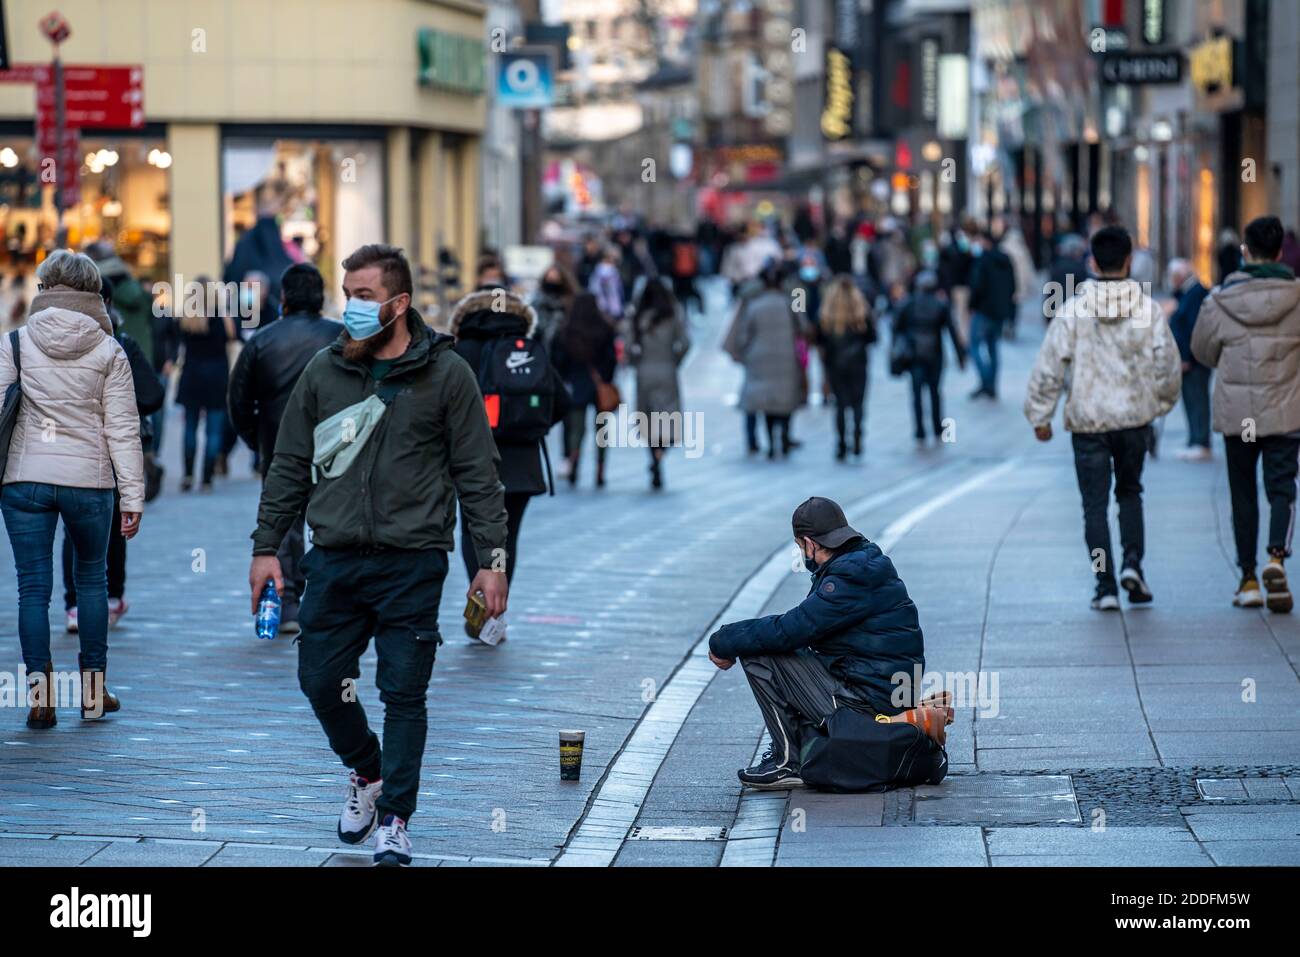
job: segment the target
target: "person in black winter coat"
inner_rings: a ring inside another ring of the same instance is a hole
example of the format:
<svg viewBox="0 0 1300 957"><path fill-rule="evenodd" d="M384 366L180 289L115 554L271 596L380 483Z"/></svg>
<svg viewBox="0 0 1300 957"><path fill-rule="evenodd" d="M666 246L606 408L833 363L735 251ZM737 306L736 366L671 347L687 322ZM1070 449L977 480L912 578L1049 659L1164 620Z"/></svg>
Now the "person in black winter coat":
<svg viewBox="0 0 1300 957"><path fill-rule="evenodd" d="M980 384L971 397L996 398L999 344L1005 323L1014 320L1016 283L1014 267L1010 258L1000 247L991 233L985 232L981 237L982 253L978 256L972 269L970 303L972 317L970 351L980 377Z"/></svg>
<svg viewBox="0 0 1300 957"><path fill-rule="evenodd" d="M223 271L223 282L227 284L249 281L251 273L260 273L259 280L265 277L260 293L266 302L277 303L280 298L280 285L276 277L282 276L294 260L286 249L275 213L271 207L261 208L255 224L242 234L236 243L231 259ZM263 317L264 323L268 317Z"/></svg>
<svg viewBox="0 0 1300 957"><path fill-rule="evenodd" d="M1216 282L1222 284L1229 275L1240 270L1242 265L1241 242L1240 236L1232 228L1226 228L1220 231L1219 242L1216 253Z"/></svg>
<svg viewBox="0 0 1300 957"><path fill-rule="evenodd" d="M553 339L552 363L564 382L571 404L563 420L567 479L571 486L577 483L580 454L585 435L588 409L597 405L597 381L611 385L617 368L616 331L604 318L594 296L589 293L580 293L575 299L568 321ZM596 487L603 487L606 448L598 442L596 448Z"/></svg>
<svg viewBox="0 0 1300 957"><path fill-rule="evenodd" d="M841 508L829 499L812 497L799 506L792 518L795 541L812 576L810 592L800 604L785 613L725 624L709 638L709 659L723 671L740 661L772 738L772 749L758 765L737 772L742 784L753 787L777 788L799 786L800 727L803 722L818 723L842 706L885 717L913 721L917 675L925 673L924 639L917 610L889 558L848 523Z"/></svg>
<svg viewBox="0 0 1300 957"><path fill-rule="evenodd" d="M315 354L333 343L344 329L341 323L321 316L324 300L324 281L316 266L304 263L289 266L278 280L283 317L258 329L241 352L231 373L228 391L228 409L234 428L246 444L258 454L258 464L263 477L269 469L281 418L293 388L306 365Z"/></svg>
<svg viewBox="0 0 1300 957"><path fill-rule="evenodd" d="M1181 392L1188 423L1188 447L1179 457L1196 461L1209 459L1212 455L1210 444L1211 424L1211 370L1196 360L1191 350L1191 340L1201 308L1209 292L1199 280L1191 264L1186 259L1176 258L1170 262L1167 273L1169 288L1174 292L1176 307L1168 322L1180 353L1182 373Z"/></svg>
<svg viewBox="0 0 1300 957"><path fill-rule="evenodd" d="M1058 241L1055 256L1049 270L1050 287L1044 299L1045 319L1049 324L1061 306L1074 295L1085 279L1089 278L1087 242L1077 234L1067 234Z"/></svg>
<svg viewBox="0 0 1300 957"><path fill-rule="evenodd" d="M160 380L165 393L172 374L178 361L181 346L179 326L171 311L154 307L151 330L153 345L153 368ZM166 402L151 416L152 438L148 451L156 458L160 454L166 418ZM155 465L160 482L162 468ZM150 465L147 458L146 469Z"/></svg>
<svg viewBox="0 0 1300 957"><path fill-rule="evenodd" d="M137 342L124 330L121 316L113 307L114 282L101 274L101 294L114 326L114 335L126 354L131 370L137 409L141 422L141 440L143 448L149 446L150 416L162 408L165 396L162 384L154 372L149 357ZM127 542L121 531L120 498L115 489L113 511L107 555L107 586L110 627L115 626L129 608L125 598ZM68 633L78 633L77 602L74 570L75 548L65 526L62 555L66 625Z"/></svg>
<svg viewBox="0 0 1300 957"><path fill-rule="evenodd" d="M205 448L202 462L201 491L210 491L218 460L222 453L225 426L229 369L227 346L238 337L235 321L224 306L215 303L212 309L199 309L197 303L190 309L196 314L186 315L178 320L182 350L182 370L175 400L185 410L184 467L181 490L187 492L192 488L200 419L204 422ZM211 288L209 279L200 276L196 281L204 290Z"/></svg>
<svg viewBox="0 0 1300 957"><path fill-rule="evenodd" d="M941 385L944 362L943 336L946 331L951 341L960 365L964 369L966 354L948 303L938 297L938 278L934 272L926 270L917 275L914 293L905 301L895 317L894 333L910 340L912 359L909 370L912 381L914 426L916 439L923 442L926 437L923 412L923 393L928 390L929 395L932 426L936 440L943 435Z"/></svg>
<svg viewBox="0 0 1300 957"><path fill-rule="evenodd" d="M456 339L455 350L478 375L484 350L493 341L505 337L531 338L537 331L537 315L531 306L503 288L487 288L470 293L455 305L450 315L449 331ZM543 458L546 454L545 441L520 444L496 441L500 460L497 472L504 487L507 517L506 572L508 582L512 580L517 558L519 533L524 513L530 498L548 491L548 484L543 472ZM550 372L553 400L551 425L561 421L569 409L569 400L561 378L552 365ZM472 581L480 569L463 510L461 517L462 553L468 578Z"/></svg>
<svg viewBox="0 0 1300 957"><path fill-rule="evenodd" d="M342 323L320 316L324 303L324 281L318 270L312 264L294 264L285 269L278 282L282 318L260 327L240 353L230 377L227 406L231 422L239 437L257 454L259 470L264 479L269 470L281 421L293 388L311 358L337 340L343 330ZM281 628L286 634L297 633L298 607L306 586L306 574L302 567L305 549L304 516L290 527L278 550L286 592L282 595Z"/></svg>
<svg viewBox="0 0 1300 957"><path fill-rule="evenodd" d="M869 348L877 339L869 305L857 287L851 275L841 273L829 283L820 310L818 332L826 374L836 405L837 448L836 460L843 461L848 453L848 418L852 416L853 456L861 456L865 413L864 409L868 382Z"/></svg>

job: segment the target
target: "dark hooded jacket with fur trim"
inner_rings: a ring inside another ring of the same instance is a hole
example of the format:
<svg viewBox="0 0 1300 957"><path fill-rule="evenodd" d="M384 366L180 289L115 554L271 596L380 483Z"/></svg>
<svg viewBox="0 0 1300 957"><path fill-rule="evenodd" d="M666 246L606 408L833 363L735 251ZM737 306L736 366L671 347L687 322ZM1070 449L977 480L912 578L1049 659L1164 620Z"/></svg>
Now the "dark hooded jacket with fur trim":
<svg viewBox="0 0 1300 957"><path fill-rule="evenodd" d="M533 308L517 296L503 289L487 288L472 292L460 300L451 311L449 330L456 340L454 348L477 375L484 347L490 342L501 337L532 337L536 329L537 317ZM522 444L497 443L500 456L499 474L507 494L514 493L532 495L546 493L548 486L542 469L541 446L539 442ZM552 424L561 420L569 409L567 393L559 376L552 367L555 395Z"/></svg>

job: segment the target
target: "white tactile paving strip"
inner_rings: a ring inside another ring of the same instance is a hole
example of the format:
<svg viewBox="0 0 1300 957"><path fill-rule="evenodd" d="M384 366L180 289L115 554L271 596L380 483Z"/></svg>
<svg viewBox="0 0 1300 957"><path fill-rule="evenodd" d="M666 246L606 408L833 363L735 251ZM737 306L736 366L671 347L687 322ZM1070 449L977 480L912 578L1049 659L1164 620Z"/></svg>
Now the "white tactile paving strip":
<svg viewBox="0 0 1300 957"><path fill-rule="evenodd" d="M736 819L731 831L720 863L721 867L769 867L773 865L777 842L784 819L790 790L759 790L747 789L742 793ZM757 762L770 746L770 735L765 731L755 752L753 764Z"/></svg>
<svg viewBox="0 0 1300 957"><path fill-rule="evenodd" d="M553 866L611 866L631 830L662 763L695 704L717 672L708 657L708 637L719 622L756 617L789 571L790 547L783 545L748 579L724 610L715 618L644 715L596 791L588 811ZM914 508L892 523L876 541L885 552L929 514L1014 467L1014 459L984 470ZM935 487L935 473L931 472L854 502L846 511L850 520L920 487ZM754 837L740 838L733 832L730 840L767 842L774 802L758 802L750 813L763 816ZM753 853L757 862L767 850L756 843L734 853ZM773 857L780 822L770 839ZM784 792L772 792L781 796L784 808Z"/></svg>

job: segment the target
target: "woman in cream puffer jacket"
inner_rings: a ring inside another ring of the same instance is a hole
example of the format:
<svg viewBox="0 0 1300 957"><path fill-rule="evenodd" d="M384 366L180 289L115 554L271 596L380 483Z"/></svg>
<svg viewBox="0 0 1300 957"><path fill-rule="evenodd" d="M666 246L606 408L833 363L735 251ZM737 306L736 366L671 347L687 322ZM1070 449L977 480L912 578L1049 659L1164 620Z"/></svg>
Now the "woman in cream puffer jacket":
<svg viewBox="0 0 1300 957"><path fill-rule="evenodd" d="M53 583L53 547L58 519L62 518L75 547L74 577L78 596L82 717L93 718L118 709L117 699L104 688L108 624L106 558L116 487L120 492L123 536L130 538L138 531L144 496L143 460L132 375L125 352L115 338L100 292L101 281L95 264L87 256L60 249L46 258L36 272L42 289L33 299L27 325L18 331L22 399L4 467L0 506L15 558L19 588L19 635L31 687L30 727L45 728L54 725L48 609ZM16 378L11 336L0 339L0 396Z"/></svg>

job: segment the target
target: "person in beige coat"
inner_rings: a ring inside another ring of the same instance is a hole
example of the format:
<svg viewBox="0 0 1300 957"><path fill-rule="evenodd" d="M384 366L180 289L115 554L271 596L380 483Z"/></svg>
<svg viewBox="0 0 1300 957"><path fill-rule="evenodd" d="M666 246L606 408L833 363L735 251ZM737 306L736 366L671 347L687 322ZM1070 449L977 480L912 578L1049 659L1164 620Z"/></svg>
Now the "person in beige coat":
<svg viewBox="0 0 1300 957"><path fill-rule="evenodd" d="M132 373L123 347L113 338L111 323L100 294L101 281L95 262L83 255L60 249L45 259L37 270L40 290L32 302L27 326L0 340L0 396L19 378L21 400L3 471L0 506L14 556L18 579L20 643L30 685L28 727L49 729L56 721L48 613L53 583L53 548L58 521L61 517L75 547L74 579L78 595L82 718L94 719L121 707L105 685L108 619L106 557L116 489L120 491L121 532L128 539L138 531L144 499L143 461Z"/></svg>
<svg viewBox="0 0 1300 957"><path fill-rule="evenodd" d="M1182 382L1178 347L1162 312L1138 284L1128 278L1132 245L1127 230L1113 225L1097 231L1090 240L1095 279L1086 279L1050 324L1028 385L1023 411L1041 442L1052 439L1051 423L1060 394L1066 390L1067 369L1070 377L1064 416L1072 441L1077 477L1084 508L1085 539L1097 582L1092 607L1099 610L1118 610L1118 585L1125 588L1132 603L1149 603L1153 597L1143 575L1144 533L1141 475L1153 421L1170 411L1178 399ZM1117 587L1107 509L1112 476L1118 505L1123 558Z"/></svg>
<svg viewBox="0 0 1300 957"><path fill-rule="evenodd" d="M1261 578L1270 611L1286 613L1294 607L1283 564L1290 553L1295 520L1300 451L1300 284L1289 267L1279 262L1285 230L1277 217L1267 216L1254 220L1246 227L1242 268L1229 274L1204 300L1190 341L1193 354L1201 364L1217 369L1212 400L1213 429L1223 434L1231 498L1235 543L1242 576L1233 603L1241 607L1258 607L1266 602L1260 591ZM1257 580L1256 556L1259 528L1257 473L1261 459L1265 493L1269 501L1268 562Z"/></svg>

